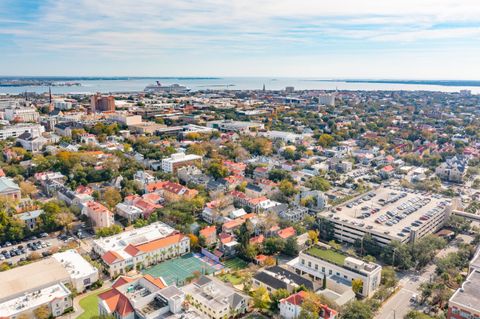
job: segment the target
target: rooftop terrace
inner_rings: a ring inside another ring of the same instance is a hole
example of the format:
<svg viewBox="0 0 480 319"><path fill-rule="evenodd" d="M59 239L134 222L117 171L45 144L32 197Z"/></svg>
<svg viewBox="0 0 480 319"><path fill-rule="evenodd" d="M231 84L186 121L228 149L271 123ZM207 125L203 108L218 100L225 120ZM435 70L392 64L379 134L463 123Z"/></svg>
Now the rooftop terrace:
<svg viewBox="0 0 480 319"><path fill-rule="evenodd" d="M345 265L344 264L345 259L347 256L341 253L334 250L325 248L325 249L317 246L313 246L304 251L304 253L316 257L331 263L341 266Z"/></svg>

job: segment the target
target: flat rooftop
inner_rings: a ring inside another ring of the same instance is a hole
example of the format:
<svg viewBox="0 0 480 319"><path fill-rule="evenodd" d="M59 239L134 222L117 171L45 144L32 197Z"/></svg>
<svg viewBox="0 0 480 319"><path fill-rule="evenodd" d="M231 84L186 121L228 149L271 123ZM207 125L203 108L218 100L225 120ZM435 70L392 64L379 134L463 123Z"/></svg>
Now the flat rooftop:
<svg viewBox="0 0 480 319"><path fill-rule="evenodd" d="M462 285L462 287L457 290L449 301L460 305L465 308L469 308L478 312L480 311L479 299L480 293L480 271L473 271Z"/></svg>
<svg viewBox="0 0 480 319"><path fill-rule="evenodd" d="M20 294L62 282L69 282L70 278L69 274L62 264L53 258L48 258L23 266L17 267L0 273L0 281L1 285L0 294L0 302L7 300Z"/></svg>
<svg viewBox="0 0 480 319"><path fill-rule="evenodd" d="M312 247L305 250L304 253L324 260L337 265L342 266L344 265L345 260L347 256L331 249L323 249L319 247L315 246L312 246Z"/></svg>
<svg viewBox="0 0 480 319"><path fill-rule="evenodd" d="M161 222L156 222L147 226L120 233L109 237L94 240L94 248L100 248L102 254L108 251L114 251L119 253L123 258L124 253L123 250L130 244L134 245L134 246L149 242L166 237L175 232L175 229ZM127 254L124 258L130 258L131 256Z"/></svg>
<svg viewBox="0 0 480 319"><path fill-rule="evenodd" d="M74 250L69 250L64 252L59 253L55 253L52 257L63 265L63 266L69 273L71 278L81 278L92 275L99 272L98 270L82 257L79 253Z"/></svg>
<svg viewBox="0 0 480 319"><path fill-rule="evenodd" d="M384 188L383 186L345 203L335 209L321 213L325 217L341 222L385 234L401 239L409 237L409 232L401 232L406 226L415 231L428 221L420 219L427 214L441 214L450 204L450 199L436 194L429 194L425 192L416 191L400 187L389 186ZM415 226L411 224L415 222L423 223L419 226Z"/></svg>
<svg viewBox="0 0 480 319"><path fill-rule="evenodd" d="M62 299L70 295L71 292L62 284L54 284L54 285L29 293L28 293L6 301L0 304L0 317L4 318L4 317L8 318L15 315L15 314L23 312L30 309L34 309L38 307L51 301L56 298L60 298Z"/></svg>

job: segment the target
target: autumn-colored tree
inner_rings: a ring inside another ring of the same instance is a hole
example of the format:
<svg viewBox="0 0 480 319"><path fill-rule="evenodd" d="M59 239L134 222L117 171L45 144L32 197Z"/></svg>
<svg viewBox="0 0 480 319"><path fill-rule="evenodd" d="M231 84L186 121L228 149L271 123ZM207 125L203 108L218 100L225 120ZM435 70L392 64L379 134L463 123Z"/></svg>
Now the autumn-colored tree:
<svg viewBox="0 0 480 319"><path fill-rule="evenodd" d="M51 313L49 307L46 305L42 305L34 310L34 314L37 319L47 319L50 317Z"/></svg>
<svg viewBox="0 0 480 319"><path fill-rule="evenodd" d="M199 238L195 235L191 233L187 235L190 239L190 244L191 250L195 250L199 248Z"/></svg>
<svg viewBox="0 0 480 319"><path fill-rule="evenodd" d="M103 194L103 199L107 206L111 209L113 209L116 205L122 201L122 197L119 191L116 189L112 187L107 187Z"/></svg>
<svg viewBox="0 0 480 319"><path fill-rule="evenodd" d="M310 240L312 244L317 244L319 240L318 238L319 234L320 233L316 230L309 230L308 233L309 240Z"/></svg>

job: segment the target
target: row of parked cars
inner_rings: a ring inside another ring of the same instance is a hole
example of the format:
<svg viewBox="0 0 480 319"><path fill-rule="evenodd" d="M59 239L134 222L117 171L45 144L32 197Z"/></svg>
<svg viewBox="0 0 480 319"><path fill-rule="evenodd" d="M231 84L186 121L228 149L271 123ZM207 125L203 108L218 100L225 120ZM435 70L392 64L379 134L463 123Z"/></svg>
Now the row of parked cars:
<svg viewBox="0 0 480 319"><path fill-rule="evenodd" d="M384 214L378 217L375 222L380 224L384 224L388 226L392 226L396 224L409 215L415 212L422 207L428 204L432 200L429 198L425 198L415 197L404 203L398 206L394 210L388 211Z"/></svg>
<svg viewBox="0 0 480 319"><path fill-rule="evenodd" d="M17 245L17 244L26 243L30 241L34 241L39 239L40 238L44 238L48 237L48 234L46 233L41 233L37 238L37 236L33 236L29 237L22 241L7 241L2 244L0 244L0 248L5 248Z"/></svg>
<svg viewBox="0 0 480 319"><path fill-rule="evenodd" d="M374 192L370 192L365 195L359 198L354 201L351 202L346 205L348 208L352 208L353 207L359 205L363 202L365 202L371 200L374 196L375 198L375 194Z"/></svg>
<svg viewBox="0 0 480 319"><path fill-rule="evenodd" d="M37 236L33 236L27 239L30 240L24 244L17 244L19 243L14 241L12 242L5 242L2 246L2 248L8 248L0 251L0 261L4 261L16 256L21 256L20 261L26 260L26 254L30 251L35 251L52 246L53 245L49 242L38 240ZM40 237L46 237L49 235L45 233L40 235ZM48 255L48 252L43 252L42 254L44 257ZM12 248L13 245L18 245Z"/></svg>

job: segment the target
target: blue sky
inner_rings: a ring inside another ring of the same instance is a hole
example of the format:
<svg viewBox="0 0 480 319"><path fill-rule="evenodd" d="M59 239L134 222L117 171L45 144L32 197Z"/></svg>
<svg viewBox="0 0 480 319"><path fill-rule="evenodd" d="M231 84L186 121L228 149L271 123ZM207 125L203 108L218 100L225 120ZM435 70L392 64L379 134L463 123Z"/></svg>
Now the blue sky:
<svg viewBox="0 0 480 319"><path fill-rule="evenodd" d="M0 75L86 75L179 76L279 76L333 78L404 78L427 79L480 79L480 4L475 0L215 0L0 0Z"/></svg>

